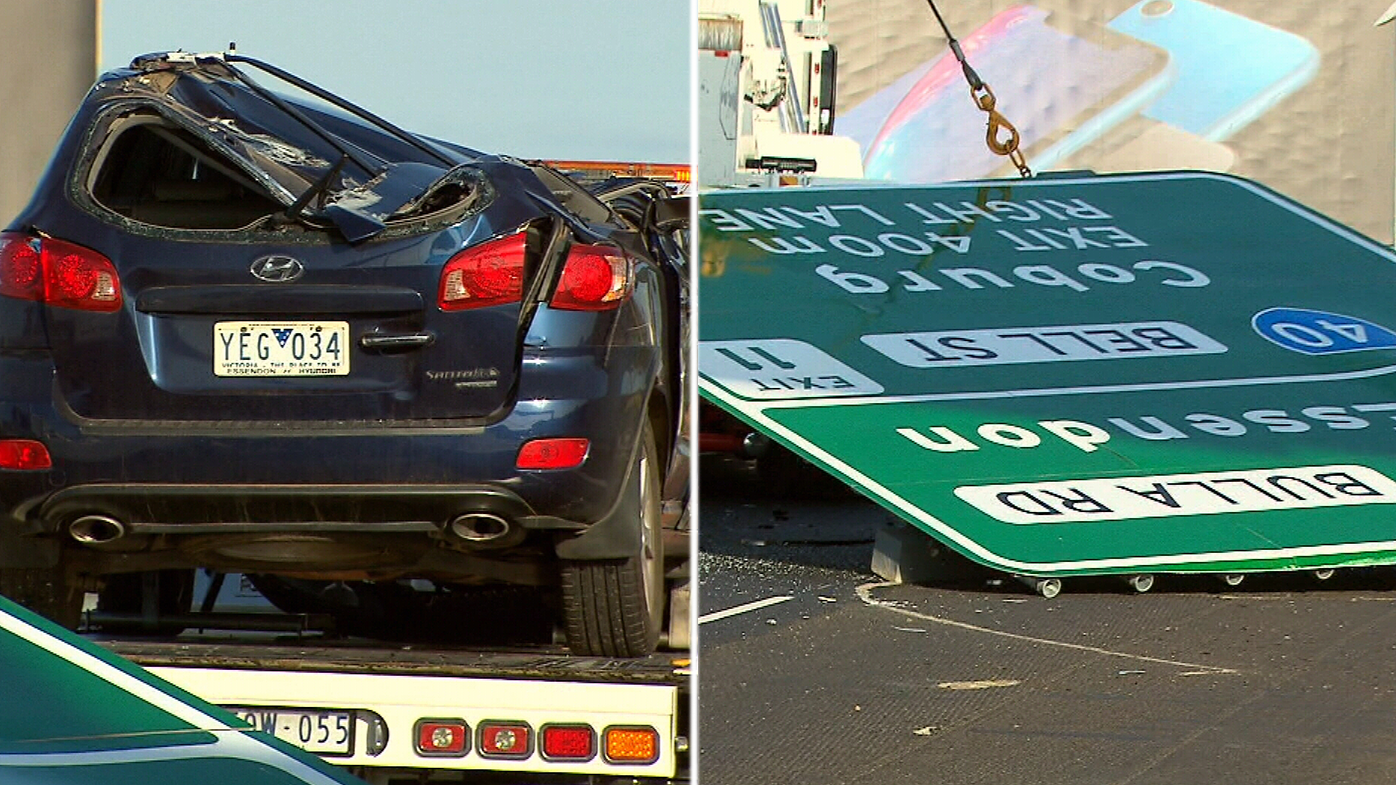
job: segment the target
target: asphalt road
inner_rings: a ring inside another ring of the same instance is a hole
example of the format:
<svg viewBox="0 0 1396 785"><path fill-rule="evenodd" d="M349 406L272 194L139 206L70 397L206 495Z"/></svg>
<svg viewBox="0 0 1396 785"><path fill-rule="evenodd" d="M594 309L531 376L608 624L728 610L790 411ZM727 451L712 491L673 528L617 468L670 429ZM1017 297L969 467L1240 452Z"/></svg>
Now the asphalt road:
<svg viewBox="0 0 1396 785"><path fill-rule="evenodd" d="M1396 569L1356 569L1321 582L1309 574L1251 575L1235 589L1210 576L1161 576L1148 594L1133 594L1119 579L1077 579L1050 601L1014 581L981 577L934 585L888 585L870 572L873 537L893 516L852 494L810 499L770 498L749 466L705 456L701 467L700 658L700 774L703 785L1045 783L1396 783Z"/></svg>

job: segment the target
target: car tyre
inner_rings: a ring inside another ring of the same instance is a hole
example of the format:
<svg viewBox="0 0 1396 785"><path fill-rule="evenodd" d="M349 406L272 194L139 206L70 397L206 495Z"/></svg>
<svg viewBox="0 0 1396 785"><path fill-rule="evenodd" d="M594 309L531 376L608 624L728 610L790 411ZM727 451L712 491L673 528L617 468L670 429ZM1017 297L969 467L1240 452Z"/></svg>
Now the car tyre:
<svg viewBox="0 0 1396 785"><path fill-rule="evenodd" d="M627 558L611 560L568 560L563 563L561 574L563 616L567 644L574 653L581 655L631 657L648 655L656 648L663 623L665 604L664 556L661 523L661 484L658 452L652 431L647 425L641 437L641 448L628 478L621 509L637 516L641 534L638 552Z"/></svg>
<svg viewBox="0 0 1396 785"><path fill-rule="evenodd" d="M52 568L32 568L0 569L0 594L38 614L47 618L68 629L75 629L79 626L85 594L75 582L71 580L61 564Z"/></svg>

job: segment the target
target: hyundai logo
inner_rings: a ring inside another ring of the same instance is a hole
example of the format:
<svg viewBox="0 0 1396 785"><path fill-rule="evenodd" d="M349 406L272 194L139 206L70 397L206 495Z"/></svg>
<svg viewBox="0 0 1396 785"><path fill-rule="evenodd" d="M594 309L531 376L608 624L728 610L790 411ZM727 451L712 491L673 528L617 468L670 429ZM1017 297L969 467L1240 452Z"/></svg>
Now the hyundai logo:
<svg viewBox="0 0 1396 785"><path fill-rule="evenodd" d="M250 273L260 280L268 282L289 282L300 278L304 272L304 265L296 259L285 255L268 255L255 260L250 267Z"/></svg>

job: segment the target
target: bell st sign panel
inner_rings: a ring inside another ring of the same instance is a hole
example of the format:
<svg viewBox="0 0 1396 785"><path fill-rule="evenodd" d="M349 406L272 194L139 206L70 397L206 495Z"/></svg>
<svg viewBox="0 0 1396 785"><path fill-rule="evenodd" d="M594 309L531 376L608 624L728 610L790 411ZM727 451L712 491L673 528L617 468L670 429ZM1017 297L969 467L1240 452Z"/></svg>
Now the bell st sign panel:
<svg viewBox="0 0 1396 785"><path fill-rule="evenodd" d="M1217 174L1170 173L906 187L814 188L715 192L701 196L701 318L699 360L702 394L975 561L1008 571L1041 576L1149 571L1240 571L1396 562L1396 256L1389 249L1253 183Z"/></svg>

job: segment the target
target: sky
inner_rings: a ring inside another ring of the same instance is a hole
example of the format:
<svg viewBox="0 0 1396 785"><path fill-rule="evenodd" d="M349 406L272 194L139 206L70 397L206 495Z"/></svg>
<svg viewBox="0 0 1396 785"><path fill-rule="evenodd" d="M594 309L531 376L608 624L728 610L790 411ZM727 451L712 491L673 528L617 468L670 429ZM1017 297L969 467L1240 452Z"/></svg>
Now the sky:
<svg viewBox="0 0 1396 785"><path fill-rule="evenodd" d="M126 65L136 55L160 50L221 51L234 41L240 54L266 61L332 91L402 127L484 151L524 157L676 163L689 160L691 9L688 0L237 0L100 0L100 70ZM273 80L253 70L252 76L270 87Z"/></svg>

